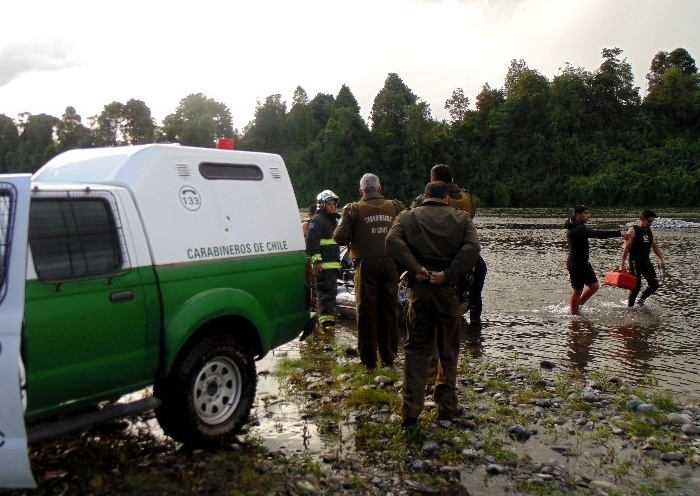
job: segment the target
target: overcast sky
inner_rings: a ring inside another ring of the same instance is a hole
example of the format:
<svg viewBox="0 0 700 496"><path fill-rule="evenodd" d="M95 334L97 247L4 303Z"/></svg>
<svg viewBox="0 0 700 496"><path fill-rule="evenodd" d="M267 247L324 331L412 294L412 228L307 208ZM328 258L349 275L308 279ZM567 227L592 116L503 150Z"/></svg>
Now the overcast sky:
<svg viewBox="0 0 700 496"><path fill-rule="evenodd" d="M85 122L113 101L143 100L159 124L187 95L198 92L226 105L232 112L234 128L242 129L253 117L256 105L271 94L280 94L290 109L295 88L300 85L312 99L319 92L335 95L345 83L360 102L362 116L368 119L373 102L390 72L396 73L418 97L429 104L434 118L448 118L443 104L459 86L472 103L484 84L501 89L511 60L517 59L551 79L567 63L592 71L601 66L601 49L619 47L633 69L642 97L646 88L645 76L655 53L684 47L700 66L700 0L349 0L199 0L195 1L127 0L104 2L92 0L25 0L3 3L0 16L0 113L13 118L23 112L62 116L67 106L73 106Z"/></svg>

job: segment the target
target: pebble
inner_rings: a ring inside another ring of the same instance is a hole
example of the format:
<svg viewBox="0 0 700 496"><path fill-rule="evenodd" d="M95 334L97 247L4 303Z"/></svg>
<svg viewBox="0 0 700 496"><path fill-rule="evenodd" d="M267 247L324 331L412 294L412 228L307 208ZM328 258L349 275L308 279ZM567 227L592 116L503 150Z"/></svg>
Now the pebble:
<svg viewBox="0 0 700 496"><path fill-rule="evenodd" d="M678 478L691 478L700 466L700 422L700 405L688 404L669 413L662 413L648 400L629 394L622 409L609 386L622 382L588 380L582 388L572 384L563 387L541 372L545 378L530 382L529 375L501 365L495 369L475 372L472 377L460 378L460 384L477 394L465 402L467 412L452 421L423 422L421 429L420 453L381 468L368 466L361 460L352 463L347 457L334 456L325 458L328 467L334 471L332 482L342 495L355 494L357 477L371 482L373 490L382 495L416 494L452 494L449 489L423 484L395 474L404 462L418 478L439 476L444 483L469 486L470 482L485 476L475 469L482 466L487 476L504 476L498 484L528 481L546 483L562 490L574 482L579 488L590 488L590 495L615 494L621 489L613 483L609 473L598 472L595 480L591 480L592 473L577 473L571 470L571 463L608 463L604 450L610 443L618 450L633 450L632 457L640 456ZM508 405L507 409L515 409L522 424L510 425L503 434L503 449L518 453L550 447L554 453L543 452L534 460L509 463L488 454L490 444L487 438L494 426L505 427L502 416L493 412L493 404ZM401 420L387 404L351 413L349 422L386 422L387 417L398 426ZM629 426L629 417L657 428L657 436L624 438ZM290 494L315 494L325 490L326 477L323 483L303 479L290 488ZM401 388L387 375L377 375L371 388L394 387L399 395ZM599 445L590 433L602 427L618 437L602 439ZM512 388L498 391L493 385L494 376L510 381ZM315 387L328 379L314 376L307 386L309 397L313 398ZM662 454L658 447L666 447L669 435L676 439L673 450ZM634 485L646 480L644 476L631 476L622 479ZM517 394L518 387L524 387L534 394L528 397ZM428 399L424 409L432 415L436 405ZM585 410L570 409L582 399L587 403ZM350 376L342 374L334 379L341 383L349 382ZM555 368L554 362L541 361L540 368ZM552 439L546 436L553 431L559 443L551 447ZM441 461L443 452L455 456ZM544 434L532 439L539 430ZM555 489L552 494L563 494ZM391 444L391 437L384 444Z"/></svg>
<svg viewBox="0 0 700 496"><path fill-rule="evenodd" d="M495 464L491 463L493 464L488 464L486 467L486 472L490 475L499 475L505 473L506 469L503 465Z"/></svg>
<svg viewBox="0 0 700 496"><path fill-rule="evenodd" d="M517 424L512 426L507 429L508 434L517 439L522 440L527 440L531 435L530 431L522 425Z"/></svg>
<svg viewBox="0 0 700 496"><path fill-rule="evenodd" d="M604 491L608 491L616 489L616 485L613 483L603 480L594 480L590 482L590 487L592 487L604 490Z"/></svg>
<svg viewBox="0 0 700 496"><path fill-rule="evenodd" d="M651 404L643 403L637 406L637 411L642 412L657 412L658 410L655 405Z"/></svg>
<svg viewBox="0 0 700 496"><path fill-rule="evenodd" d="M424 444L421 449L421 453L425 456L430 457L435 457L438 453L440 448L438 444L433 441L429 441Z"/></svg>
<svg viewBox="0 0 700 496"><path fill-rule="evenodd" d="M697 435L700 431L700 427L699 429L696 425L689 423L681 425L681 431L686 435Z"/></svg>
<svg viewBox="0 0 700 496"><path fill-rule="evenodd" d="M685 461L685 457L682 453L678 452L666 452L668 453L663 453L661 456L661 460L667 462L678 462L682 463Z"/></svg>
<svg viewBox="0 0 700 496"><path fill-rule="evenodd" d="M374 378L374 382L381 385L392 385L394 381L390 377L383 375L379 375Z"/></svg>

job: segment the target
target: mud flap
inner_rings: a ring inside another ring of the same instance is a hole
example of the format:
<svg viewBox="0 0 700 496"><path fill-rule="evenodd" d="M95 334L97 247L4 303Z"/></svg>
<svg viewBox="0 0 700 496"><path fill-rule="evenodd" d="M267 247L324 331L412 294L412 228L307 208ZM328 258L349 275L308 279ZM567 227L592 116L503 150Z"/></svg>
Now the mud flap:
<svg viewBox="0 0 700 496"><path fill-rule="evenodd" d="M25 286L28 240L27 236L29 212L30 174L0 175L0 281L0 382L3 388L2 400L0 400L0 488L36 488L36 483L31 472L28 455L26 430L23 415L23 378L20 350L22 322L24 310Z"/></svg>

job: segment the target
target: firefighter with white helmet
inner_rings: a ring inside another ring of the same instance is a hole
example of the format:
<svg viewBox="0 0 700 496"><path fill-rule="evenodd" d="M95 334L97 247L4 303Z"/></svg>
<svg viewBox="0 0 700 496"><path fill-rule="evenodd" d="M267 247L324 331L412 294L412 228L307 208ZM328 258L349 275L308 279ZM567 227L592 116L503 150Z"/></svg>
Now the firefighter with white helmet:
<svg viewBox="0 0 700 496"><path fill-rule="evenodd" d="M310 220L308 232L306 239L306 251L313 269L316 294L318 321L321 328L325 330L334 330L335 320L335 307L337 291L337 281L341 267L339 246L333 239L332 235L338 223L340 216L336 211L339 198L332 190L325 190L317 195L317 211Z"/></svg>

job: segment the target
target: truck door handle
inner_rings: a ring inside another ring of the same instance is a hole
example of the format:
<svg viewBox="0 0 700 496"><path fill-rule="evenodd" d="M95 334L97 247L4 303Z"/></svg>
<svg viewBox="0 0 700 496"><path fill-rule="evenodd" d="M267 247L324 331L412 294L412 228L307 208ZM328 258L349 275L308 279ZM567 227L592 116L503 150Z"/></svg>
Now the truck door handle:
<svg viewBox="0 0 700 496"><path fill-rule="evenodd" d="M135 295L133 291L123 291L119 292L111 293L109 297L110 301L114 302L134 299Z"/></svg>

